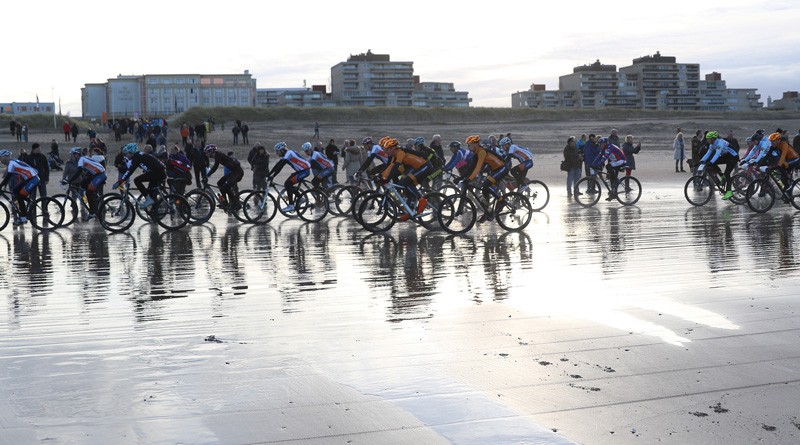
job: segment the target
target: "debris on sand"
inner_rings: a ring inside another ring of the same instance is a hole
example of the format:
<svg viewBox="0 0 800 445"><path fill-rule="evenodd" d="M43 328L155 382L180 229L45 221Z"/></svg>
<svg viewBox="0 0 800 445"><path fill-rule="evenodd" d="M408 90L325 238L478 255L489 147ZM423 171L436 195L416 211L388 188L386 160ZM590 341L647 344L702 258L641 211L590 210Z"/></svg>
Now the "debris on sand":
<svg viewBox="0 0 800 445"><path fill-rule="evenodd" d="M204 339L204 341L209 342L219 343L223 343L223 341L216 338L215 335L210 335Z"/></svg>
<svg viewBox="0 0 800 445"><path fill-rule="evenodd" d="M695 411L696 412L691 412L689 413L697 417L704 417L708 416L708 414L703 412Z"/></svg>
<svg viewBox="0 0 800 445"><path fill-rule="evenodd" d="M713 409L715 413L725 413L729 412L729 410L721 406L721 402L719 402L715 405L709 406L709 408Z"/></svg>
<svg viewBox="0 0 800 445"><path fill-rule="evenodd" d="M551 365L551 362L546 361L542 360L544 361L539 361L538 363L543 366L546 366Z"/></svg>
<svg viewBox="0 0 800 445"><path fill-rule="evenodd" d="M765 424L762 424L762 429L766 430L767 431L776 431L777 428L774 426L769 425Z"/></svg>
<svg viewBox="0 0 800 445"><path fill-rule="evenodd" d="M575 388L584 390L588 392L597 392L601 391L601 389L597 387L591 387L576 385L570 382L569 386Z"/></svg>

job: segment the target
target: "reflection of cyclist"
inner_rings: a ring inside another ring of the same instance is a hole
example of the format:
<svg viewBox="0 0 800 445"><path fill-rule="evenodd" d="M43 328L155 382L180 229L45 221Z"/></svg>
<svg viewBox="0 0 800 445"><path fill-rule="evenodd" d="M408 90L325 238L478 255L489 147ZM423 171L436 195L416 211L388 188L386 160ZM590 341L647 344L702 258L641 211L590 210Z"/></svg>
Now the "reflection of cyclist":
<svg viewBox="0 0 800 445"><path fill-rule="evenodd" d="M726 165L724 173L720 180L725 183L725 192L722 198L724 200L730 199L733 194L731 190L730 175L738 163L739 160L738 151L731 147L728 142L720 138L716 131L710 131L706 134L706 138L709 142L709 147L700 161L701 166L707 163L715 165L719 162Z"/></svg>
<svg viewBox="0 0 800 445"><path fill-rule="evenodd" d="M611 190L606 200L610 201L616 198L615 184L617 184L619 168L625 165L627 161L623 151L615 145L610 143L608 139L604 137L598 140L600 151L591 165L593 169L602 169L605 164L611 186Z"/></svg>
<svg viewBox="0 0 800 445"><path fill-rule="evenodd" d="M769 140L773 147L780 152L779 158L774 166L780 171L784 186L784 191L787 191L791 189L791 169L797 166L800 161L800 157L797 152L793 149L785 139L783 139L781 134L776 132L769 135Z"/></svg>
<svg viewBox="0 0 800 445"><path fill-rule="evenodd" d="M287 195L288 206L282 209L283 212L290 212L295 210L295 198L298 194L296 184L309 175L311 164L305 159L292 150L288 150L287 146L285 142L279 142L274 146L274 150L280 158L276 165L272 168L267 177L267 182L271 182L276 175L280 173L284 165L289 164L295 171L287 179L284 184Z"/></svg>
<svg viewBox="0 0 800 445"><path fill-rule="evenodd" d="M29 194L39 183L38 171L24 162L10 159L12 153L8 150L0 150L0 163L7 166L2 182L0 182L0 189L4 188L13 178L16 184L12 186L13 197L16 199L18 208L20 212L20 218L14 221L14 225L20 225L26 223L28 219L23 215L27 214L26 202Z"/></svg>
<svg viewBox="0 0 800 445"><path fill-rule="evenodd" d="M312 180L312 185L318 189L323 183L327 183L327 179L333 174L335 166L333 162L319 151L315 150L310 142L305 142L301 148L308 157L312 170L314 176Z"/></svg>
<svg viewBox="0 0 800 445"><path fill-rule="evenodd" d="M116 188L133 174L137 168L141 168L144 173L134 178L134 182L137 188L142 195L146 195L145 201L140 204L140 208L146 208L153 204L157 196L156 189L166 178L166 170L164 164L159 161L156 157L149 153L140 152L136 143L129 143L123 147L123 152L130 162L128 169L121 175L114 188Z"/></svg>
<svg viewBox="0 0 800 445"><path fill-rule="evenodd" d="M527 186L526 181L526 176L528 171L533 165L533 154L529 149L512 143L511 139L508 137L504 137L499 141L499 145L505 152L510 159L515 159L519 164L510 170L511 175L516 179L519 188L522 189Z"/></svg>
<svg viewBox="0 0 800 445"><path fill-rule="evenodd" d="M77 171L65 182L70 183L75 183L82 174L83 180L80 186L85 189L89 208L89 214L82 218L86 221L90 220L95 217L98 198L98 192L106 180L106 172L103 165L87 156L81 156L77 163ZM79 153L81 149L76 147Z"/></svg>
<svg viewBox="0 0 800 445"><path fill-rule="evenodd" d="M204 149L204 154L208 157L209 161L214 161L213 165L207 173L207 177L211 177L221 164L226 172L217 182L221 194L225 201L232 204L232 210L236 210L240 204L234 191L237 185L243 178L244 172L238 160L217 150L217 146L213 144L209 144Z"/></svg>

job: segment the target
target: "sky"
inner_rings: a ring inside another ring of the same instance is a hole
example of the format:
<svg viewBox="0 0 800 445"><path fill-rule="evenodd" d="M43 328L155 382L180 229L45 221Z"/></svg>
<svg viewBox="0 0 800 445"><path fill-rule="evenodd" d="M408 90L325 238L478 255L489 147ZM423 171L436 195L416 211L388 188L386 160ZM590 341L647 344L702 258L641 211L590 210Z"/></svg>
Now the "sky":
<svg viewBox="0 0 800 445"><path fill-rule="evenodd" d="M765 104L768 96L778 100L784 91L800 90L800 2L785 0L674 0L667 2L615 1L513 1L477 2L474 7L463 2L410 0L390 2L352 0L279 2L235 0L229 2L140 0L133 3L80 0L61 7L47 7L32 20L5 20L3 29L8 41L18 47L7 50L0 90L0 102L49 102L60 103L63 114L81 115L80 89L87 83L101 83L120 74L221 74L249 72L257 79L257 88L303 87L330 83L330 68L352 55L368 51L390 55L392 61L411 61L422 81L453 82L457 91L468 91L474 107L510 107L512 93L528 90L533 82L557 90L559 76L571 73L574 67L595 62L628 67L634 58L659 53L677 58L678 63L700 63L700 77L717 70L730 88L757 88ZM33 17L26 2L13 2L3 7L5 17Z"/></svg>

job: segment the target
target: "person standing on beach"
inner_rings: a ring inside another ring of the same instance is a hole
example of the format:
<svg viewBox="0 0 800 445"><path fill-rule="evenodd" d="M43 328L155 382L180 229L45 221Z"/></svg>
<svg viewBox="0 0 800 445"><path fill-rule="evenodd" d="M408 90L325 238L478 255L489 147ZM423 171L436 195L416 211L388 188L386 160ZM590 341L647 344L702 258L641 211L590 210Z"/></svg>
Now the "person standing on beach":
<svg viewBox="0 0 800 445"><path fill-rule="evenodd" d="M738 141L739 140L734 137L734 132L731 128L728 133L726 137L724 138L734 150L738 153L740 152L740 145Z"/></svg>
<svg viewBox="0 0 800 445"><path fill-rule="evenodd" d="M239 134L241 130L241 128L235 125L234 125L232 129L233 139L233 145L237 145L238 143Z"/></svg>
<svg viewBox="0 0 800 445"><path fill-rule="evenodd" d="M673 142L674 155L675 165L675 172L685 172L683 165L685 154L685 146L683 133L678 132Z"/></svg>
<svg viewBox="0 0 800 445"><path fill-rule="evenodd" d="M319 133L320 127L319 122L315 121L314 130L314 134L313 138L319 140L320 136L320 131Z"/></svg>
<svg viewBox="0 0 800 445"><path fill-rule="evenodd" d="M72 124L71 122L71 130L70 128L73 143L76 143L79 130L77 123L73 122Z"/></svg>
<svg viewBox="0 0 800 445"><path fill-rule="evenodd" d="M9 123L9 127L11 135L14 136L16 135L16 121L12 119Z"/></svg>
<svg viewBox="0 0 800 445"><path fill-rule="evenodd" d="M16 122L15 124L16 132L16 136L17 142L22 142L22 125L20 122Z"/></svg>
<svg viewBox="0 0 800 445"><path fill-rule="evenodd" d="M618 134L618 130L616 129L612 129L608 138L609 139L609 143L614 145L618 147L620 146L620 140Z"/></svg>
<svg viewBox="0 0 800 445"><path fill-rule="evenodd" d="M49 162L46 156L41 151L40 143L33 143L31 147L31 153L24 162L25 162L38 171L40 180L37 186L31 190L29 196L32 201L36 199L38 190L40 197L46 197L47 195L46 185L49 180Z"/></svg>
<svg viewBox="0 0 800 445"><path fill-rule="evenodd" d="M333 172L330 176L330 181L334 184L338 184L337 175L337 171L339 163L339 158L340 150L336 144L334 139L330 139L329 143L327 145L324 150L325 157L326 157L333 162L334 168Z"/></svg>
<svg viewBox="0 0 800 445"><path fill-rule="evenodd" d="M361 147L356 145L356 140L351 140L345 143L345 152L343 156L344 161L343 170L345 170L348 183L352 185L356 183L354 176L363 162L365 155L365 150Z"/></svg>
<svg viewBox="0 0 800 445"><path fill-rule="evenodd" d="M444 155L441 137L439 134L434 134L430 143L430 147L435 153L442 163L444 163Z"/></svg>
<svg viewBox="0 0 800 445"><path fill-rule="evenodd" d="M591 176L591 166L600 153L600 148L597 143L597 137L593 134L589 134L588 138L584 146L583 155L583 159L585 171L585 176Z"/></svg>
<svg viewBox="0 0 800 445"><path fill-rule="evenodd" d="M692 137L691 144L691 161L690 168L693 172L695 170L702 156L701 150L703 145L704 138L701 130L697 130L695 136Z"/></svg>
<svg viewBox="0 0 800 445"><path fill-rule="evenodd" d="M62 128L64 135L65 139L65 143L70 141L71 127L70 123L68 121L63 124Z"/></svg>
<svg viewBox="0 0 800 445"><path fill-rule="evenodd" d="M577 148L575 136L570 136L567 141L563 154L567 175L567 179L566 186L568 199L573 197L573 192L576 197L581 194L575 187L578 181L581 177L581 169L582 157Z"/></svg>
<svg viewBox="0 0 800 445"><path fill-rule="evenodd" d="M631 176L632 171L635 170L635 160L634 155L639 153L641 147L641 143L637 143L634 147L633 140L633 135L626 135L625 141L621 147L625 156L627 161L626 166L626 176Z"/></svg>

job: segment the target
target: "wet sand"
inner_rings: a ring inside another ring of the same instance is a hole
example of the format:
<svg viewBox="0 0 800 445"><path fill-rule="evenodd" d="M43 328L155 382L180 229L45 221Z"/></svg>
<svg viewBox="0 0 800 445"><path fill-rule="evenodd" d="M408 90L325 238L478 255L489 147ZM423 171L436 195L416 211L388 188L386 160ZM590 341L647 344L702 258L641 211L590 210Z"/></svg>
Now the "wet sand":
<svg viewBox="0 0 800 445"><path fill-rule="evenodd" d="M252 227L216 214L207 225L171 233L137 222L128 234L108 235L95 223L44 234L8 228L0 232L0 287L5 305L0 324L0 443L449 443L472 444L551 443L797 443L800 435L798 332L798 262L795 237L798 213L782 204L763 216L714 198L705 208L693 208L683 198L682 187L689 175L671 172L671 151L643 153L637 160L645 194L635 207L625 208L603 201L586 210L566 200L562 176L542 166L557 165L559 155L542 154L533 175L544 178L554 194L549 205L522 234L505 233L496 224L482 225L464 237L450 237L402 223L385 235L368 235L353 221L331 217L316 226L278 218L271 225Z"/></svg>

